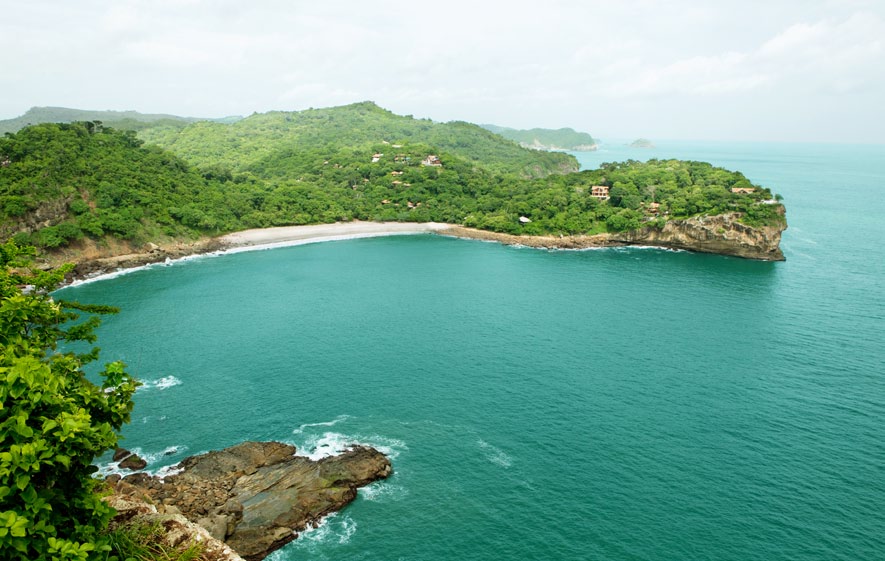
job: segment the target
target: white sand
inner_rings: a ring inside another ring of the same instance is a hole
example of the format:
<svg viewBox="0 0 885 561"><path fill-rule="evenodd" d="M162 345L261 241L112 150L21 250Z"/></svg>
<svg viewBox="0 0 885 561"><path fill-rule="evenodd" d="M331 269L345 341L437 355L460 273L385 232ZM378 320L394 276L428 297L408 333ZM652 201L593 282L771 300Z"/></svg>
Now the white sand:
<svg viewBox="0 0 885 561"><path fill-rule="evenodd" d="M448 224L431 222L425 223L381 222L368 222L354 221L354 222L255 229L232 233L221 237L220 241L228 247L227 252L234 252L297 245L316 242L384 236L418 234L436 232L450 228Z"/></svg>

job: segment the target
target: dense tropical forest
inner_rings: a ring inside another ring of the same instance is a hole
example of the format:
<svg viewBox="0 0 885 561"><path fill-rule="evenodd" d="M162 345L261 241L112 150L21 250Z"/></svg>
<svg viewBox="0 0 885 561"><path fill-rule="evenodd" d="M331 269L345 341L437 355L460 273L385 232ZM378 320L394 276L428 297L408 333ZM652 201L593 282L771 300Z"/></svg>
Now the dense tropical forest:
<svg viewBox="0 0 885 561"><path fill-rule="evenodd" d="M393 114L368 102L337 108L258 114L233 123L202 122L169 124L163 118L138 131L120 130L94 121L30 126L0 138L0 237L48 249L111 237L138 244L172 238L183 239L249 228L355 220L443 222L514 234L583 234L662 226L667 220L705 213L741 212L745 223L760 225L784 220L768 189L752 185L743 175L703 163L671 160L606 164L597 170L577 172L573 156L525 149L475 125L459 122L442 124Z"/></svg>
<svg viewBox="0 0 885 561"><path fill-rule="evenodd" d="M535 128L526 130L515 129L488 124L483 124L482 127L489 131L514 141L525 147L537 149L547 149L580 151L595 150L598 143L590 134L576 131L570 128L552 129Z"/></svg>

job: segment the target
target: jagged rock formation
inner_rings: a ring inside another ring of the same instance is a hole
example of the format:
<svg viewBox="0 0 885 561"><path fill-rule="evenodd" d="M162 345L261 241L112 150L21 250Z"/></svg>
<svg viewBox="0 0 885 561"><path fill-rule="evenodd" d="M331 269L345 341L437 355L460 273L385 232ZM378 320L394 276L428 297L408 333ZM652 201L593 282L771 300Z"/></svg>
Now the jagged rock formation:
<svg viewBox="0 0 885 561"><path fill-rule="evenodd" d="M115 252L115 248L92 248L88 251L78 251L70 249L60 251L54 254L47 265L56 266L67 261L77 264L70 274L70 279L79 279L91 277L124 269L128 269L156 263L160 263L193 255L204 254L223 249L223 244L214 238L200 240L193 242L176 242L159 246L153 243L149 243L142 247L137 249L130 248L123 246Z"/></svg>
<svg viewBox="0 0 885 561"><path fill-rule="evenodd" d="M646 228L623 233L609 234L612 241L635 245L648 245L701 252L736 256L751 259L770 261L783 261L785 258L779 246L782 232L786 226L769 226L756 228L739 223L740 214L733 213L713 216L701 216L680 220L670 220L662 229Z"/></svg>
<svg viewBox="0 0 885 561"><path fill-rule="evenodd" d="M248 561L257 561L297 537L297 533L319 522L322 517L341 508L356 498L357 488L390 475L392 470L389 460L374 448L355 446L342 454L317 461L294 455L296 447L276 442L245 442L234 447L189 458L181 463L182 473L161 479L142 473L127 476L115 484L117 494L139 497L160 505L163 512L179 514L207 529L215 537L224 541Z"/></svg>

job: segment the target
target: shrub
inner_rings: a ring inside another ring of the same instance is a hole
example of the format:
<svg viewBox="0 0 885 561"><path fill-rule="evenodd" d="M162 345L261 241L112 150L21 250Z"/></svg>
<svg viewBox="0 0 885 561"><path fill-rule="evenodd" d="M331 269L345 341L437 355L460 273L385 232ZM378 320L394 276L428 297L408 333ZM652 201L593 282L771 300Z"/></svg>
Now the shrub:
<svg viewBox="0 0 885 561"><path fill-rule="evenodd" d="M122 362L109 363L101 373L101 387L88 381L82 367L98 357L98 348L82 354L59 349L59 344L79 341L94 342L98 316L94 315L76 323L80 310L91 314L115 312L113 308L54 301L49 293L59 285L70 266L47 272L30 268L26 258L33 248L22 249L11 241L0 246L0 445L0 560L85 560L108 549L101 535L113 512L97 495L93 459L117 443L116 431L129 419L136 383L125 371Z"/></svg>

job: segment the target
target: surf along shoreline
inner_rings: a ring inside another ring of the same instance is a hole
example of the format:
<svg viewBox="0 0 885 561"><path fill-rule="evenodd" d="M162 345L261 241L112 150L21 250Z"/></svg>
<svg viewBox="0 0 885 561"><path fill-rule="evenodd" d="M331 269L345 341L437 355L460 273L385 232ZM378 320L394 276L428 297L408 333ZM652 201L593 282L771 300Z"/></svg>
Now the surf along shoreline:
<svg viewBox="0 0 885 561"><path fill-rule="evenodd" d="M640 246L703 252L767 261L780 261L784 259L779 247L780 235L785 227L765 227L757 229L741 224L737 214L729 215L705 216L671 221L661 231L649 228L623 233L604 233L593 235L565 235L525 236L493 232L444 223L378 222L354 221L245 230L211 238L205 238L192 242L173 242L163 245L149 243L135 250L129 247L80 253L63 251L49 256L45 263L51 267L72 261L76 265L68 279L69 284L93 280L160 263L169 263L208 254L217 255L331 241L386 236L428 234L501 243L541 249L570 249L574 250L609 247Z"/></svg>
<svg viewBox="0 0 885 561"><path fill-rule="evenodd" d="M622 242L609 240L606 234L591 236L519 236L492 232L443 223L376 222L355 221L326 224L289 226L246 230L190 242L176 242L160 245L149 243L138 250L115 255L86 257L68 252L52 255L47 263L54 266L71 261L76 264L66 281L68 285L97 280L149 266L171 263L206 255L219 255L341 240L402 235L432 234L465 239L471 239L544 249L580 249L629 245Z"/></svg>

